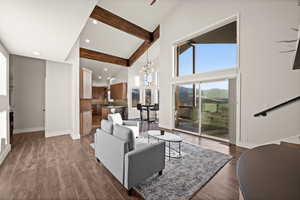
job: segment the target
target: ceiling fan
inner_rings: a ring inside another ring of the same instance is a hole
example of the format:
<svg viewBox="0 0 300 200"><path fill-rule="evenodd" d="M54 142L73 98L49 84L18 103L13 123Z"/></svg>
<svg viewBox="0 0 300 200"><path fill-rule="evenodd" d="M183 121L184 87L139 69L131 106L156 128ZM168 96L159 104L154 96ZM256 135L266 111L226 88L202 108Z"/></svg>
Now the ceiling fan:
<svg viewBox="0 0 300 200"><path fill-rule="evenodd" d="M151 1L150 6L151 6L158 0L152 0L152 3Z"/></svg>

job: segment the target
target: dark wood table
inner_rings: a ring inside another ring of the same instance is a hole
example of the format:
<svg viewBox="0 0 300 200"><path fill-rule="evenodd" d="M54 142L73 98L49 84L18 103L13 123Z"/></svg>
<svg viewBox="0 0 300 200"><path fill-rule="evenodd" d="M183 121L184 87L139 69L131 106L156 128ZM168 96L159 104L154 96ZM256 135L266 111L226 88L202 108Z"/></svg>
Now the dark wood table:
<svg viewBox="0 0 300 200"><path fill-rule="evenodd" d="M151 122L150 119L150 108L154 107L154 105L148 104L144 104L146 105L142 105L143 109L144 107L147 112L147 120L145 121L150 122Z"/></svg>
<svg viewBox="0 0 300 200"><path fill-rule="evenodd" d="M238 162L237 174L240 185L241 194L243 194L244 200L300 200L300 148L293 148L285 146L272 144L254 148L244 153L240 158Z"/></svg>

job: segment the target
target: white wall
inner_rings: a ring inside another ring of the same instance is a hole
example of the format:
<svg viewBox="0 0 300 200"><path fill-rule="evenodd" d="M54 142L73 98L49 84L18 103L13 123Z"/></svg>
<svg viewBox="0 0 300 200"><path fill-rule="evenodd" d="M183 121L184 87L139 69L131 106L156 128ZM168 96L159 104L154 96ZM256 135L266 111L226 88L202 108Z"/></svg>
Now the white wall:
<svg viewBox="0 0 300 200"><path fill-rule="evenodd" d="M11 148L10 142L9 139L9 108L10 110L9 105L9 53L6 49L2 44L0 40L0 52L3 54L7 61L7 66L6 70L7 78L6 82L7 84L7 95L5 96L0 95L0 112L6 111L7 113L6 119L7 117L6 128L5 127L4 130L6 129L6 137L7 139L4 147L2 147L0 148L4 150L2 151L0 151L0 166L9 152ZM0 129L2 131L3 129Z"/></svg>
<svg viewBox="0 0 300 200"><path fill-rule="evenodd" d="M71 109L71 116L72 131L70 135L71 136L73 140L78 139L80 139L80 119L79 114L80 116L80 111L79 106L80 108L79 101L80 96L79 91L79 76L80 66L79 45L79 40L77 40L70 52L68 57L67 59L67 63L71 64L72 69L71 76L71 97L70 101Z"/></svg>
<svg viewBox="0 0 300 200"><path fill-rule="evenodd" d="M46 110L45 121L45 136L48 137L69 134L71 134L73 129L72 118L72 106L71 102L72 96L72 66L71 64L46 61L46 97L45 106Z"/></svg>
<svg viewBox="0 0 300 200"><path fill-rule="evenodd" d="M39 131L44 130L44 111L43 113L45 98L45 72L46 62L43 60L26 57L19 56L15 55L11 55L10 60L11 69L12 75L11 74L12 82L11 80L12 88L11 92L12 101L11 99L12 108L14 112L14 133L26 132Z"/></svg>
<svg viewBox="0 0 300 200"><path fill-rule="evenodd" d="M260 144L270 141L282 138L286 138L300 133L300 102L293 104L269 114L266 118L254 118L253 114L269 107L297 96L300 94L300 70L296 71L291 71L292 55L288 54L280 54L279 51L292 48L284 44L277 43L276 41L296 38L297 33L291 30L291 27L298 27L300 20L300 9L294 1L236 1L230 0L218 1L214 0L206 1L190 0L188 1L183 1L161 25L160 52L160 110L159 115L161 127L172 128L173 124L172 119L172 87L173 59L172 44L176 41L201 30L219 21L237 14L240 16L240 63L241 85L241 141L237 141L244 145Z"/></svg>

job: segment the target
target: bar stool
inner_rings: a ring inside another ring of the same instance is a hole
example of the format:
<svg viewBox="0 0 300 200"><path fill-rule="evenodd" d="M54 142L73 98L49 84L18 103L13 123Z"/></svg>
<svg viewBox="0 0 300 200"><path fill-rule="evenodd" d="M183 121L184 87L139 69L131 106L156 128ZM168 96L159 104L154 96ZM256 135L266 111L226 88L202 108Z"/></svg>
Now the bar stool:
<svg viewBox="0 0 300 200"><path fill-rule="evenodd" d="M159 104L154 104L153 108L150 109L150 110L155 112L155 121L157 121L157 111L159 111Z"/></svg>
<svg viewBox="0 0 300 200"><path fill-rule="evenodd" d="M143 113L142 113L144 109L143 108L141 104L137 104L137 110L141 111L140 112L140 120L143 121Z"/></svg>

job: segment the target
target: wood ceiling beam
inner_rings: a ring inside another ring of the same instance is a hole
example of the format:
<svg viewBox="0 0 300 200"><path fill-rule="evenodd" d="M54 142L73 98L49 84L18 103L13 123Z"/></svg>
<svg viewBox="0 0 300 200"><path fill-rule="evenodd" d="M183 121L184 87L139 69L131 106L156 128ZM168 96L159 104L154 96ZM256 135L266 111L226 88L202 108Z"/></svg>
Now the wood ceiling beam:
<svg viewBox="0 0 300 200"><path fill-rule="evenodd" d="M96 6L90 16L92 18L108 25L116 28L127 33L135 36L143 40L151 42L152 40L152 36L151 32L148 31L130 22L125 19L118 16L114 14L109 11L102 8L98 6Z"/></svg>
<svg viewBox="0 0 300 200"><path fill-rule="evenodd" d="M109 63L123 66L128 67L129 67L129 59L127 59L111 55L100 52L95 51L83 48L80 48L80 56L81 58L85 58Z"/></svg>
<svg viewBox="0 0 300 200"><path fill-rule="evenodd" d="M151 45L155 43L158 38L159 40L160 34L160 26L158 26L151 35L152 39L151 42L146 41L142 43L142 44L132 55L129 59L129 66L133 65L136 61L137 60L151 47Z"/></svg>

